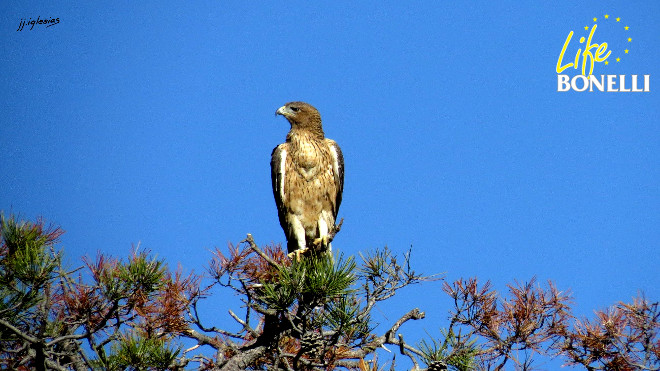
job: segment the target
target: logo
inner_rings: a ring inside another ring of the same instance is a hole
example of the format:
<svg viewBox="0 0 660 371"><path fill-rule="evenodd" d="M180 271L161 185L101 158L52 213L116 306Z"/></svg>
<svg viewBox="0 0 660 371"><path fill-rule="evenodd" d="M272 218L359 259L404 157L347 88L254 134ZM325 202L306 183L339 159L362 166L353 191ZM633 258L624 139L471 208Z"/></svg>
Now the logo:
<svg viewBox="0 0 660 371"><path fill-rule="evenodd" d="M579 92L589 91L612 92L650 92L650 75L643 75L637 74L627 75L618 73L625 61L634 56L633 32L630 26L623 22L619 16L615 18L606 13L602 18L594 17L588 24L578 31L581 36L578 38L573 30L569 32L559 55L556 66L557 78L557 92L564 92L572 90ZM609 74L593 75L595 69L610 73ZM582 73L571 77L565 73L574 71Z"/></svg>

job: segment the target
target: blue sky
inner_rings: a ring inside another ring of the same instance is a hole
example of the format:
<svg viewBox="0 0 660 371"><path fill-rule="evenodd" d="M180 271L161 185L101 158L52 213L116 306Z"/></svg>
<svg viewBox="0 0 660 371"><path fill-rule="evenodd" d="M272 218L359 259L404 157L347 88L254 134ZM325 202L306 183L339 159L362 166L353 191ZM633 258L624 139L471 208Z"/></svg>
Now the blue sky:
<svg viewBox="0 0 660 371"><path fill-rule="evenodd" d="M660 299L660 215L660 99L655 87L660 76L660 1L516 2L377 2L317 4L302 2L257 4L248 2L114 2L104 5L80 2L30 2L4 1L0 3L0 149L0 210L30 218L41 216L67 230L61 242L74 266L81 256L102 252L125 257L136 242L183 269L203 272L213 248L240 241L251 232L259 244L284 241L270 187L269 161L272 148L284 140L289 124L273 112L287 101L303 100L319 108L327 136L341 144L346 163L345 192L339 215L346 220L333 248L351 255L384 245L401 254L413 245L413 267L425 273L446 272L448 280L476 276L501 290L512 280L554 280L560 289L573 290L578 315L586 315L643 291L652 300ZM596 43L606 41L613 53L608 65L597 63L593 74L650 75L650 93L557 92L556 60L570 30L576 31L565 58L569 61L597 17ZM379 308L387 324L415 305L426 311L429 319L409 327L420 334L445 326L449 301L438 284L428 284L404 292L390 305ZM59 24L17 31L21 20L59 18Z"/></svg>

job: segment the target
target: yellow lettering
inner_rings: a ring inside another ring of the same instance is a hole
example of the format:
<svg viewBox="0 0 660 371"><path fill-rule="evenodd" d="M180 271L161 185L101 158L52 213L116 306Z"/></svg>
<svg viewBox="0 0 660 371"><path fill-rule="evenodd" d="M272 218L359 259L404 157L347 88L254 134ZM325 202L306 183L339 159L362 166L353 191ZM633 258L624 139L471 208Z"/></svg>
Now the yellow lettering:
<svg viewBox="0 0 660 371"><path fill-rule="evenodd" d="M563 58L564 55L568 45L569 44L573 34L573 31L570 31L566 40L564 44L561 52L558 59L556 67L556 71L558 74L565 70L565 69L570 67L573 66L573 62L566 65L562 66L561 65Z"/></svg>
<svg viewBox="0 0 660 371"><path fill-rule="evenodd" d="M565 41L558 59L556 67L556 70L558 74L570 67L577 69L580 61L580 57L582 57L582 76L590 76L593 72L595 62L603 62L611 55L611 51L607 50L608 45L605 41L599 45L598 43L592 43L593 38L596 31L597 25L594 25L591 29L590 33L587 39L584 36L579 39L580 45L586 41L584 49L578 48L573 61L562 66L564 56L572 38L574 32L570 31ZM587 65L589 62L589 68L587 71Z"/></svg>
<svg viewBox="0 0 660 371"><path fill-rule="evenodd" d="M609 56L611 54L611 50L606 52L608 53L603 57L600 56L607 50L608 43L604 42L597 48L594 59L598 62L602 62L606 60Z"/></svg>
<svg viewBox="0 0 660 371"><path fill-rule="evenodd" d="M597 27L597 25L594 25L587 40L584 52L583 53L582 74L586 76L591 75L593 71L594 63L595 62L593 54L591 52L591 48L598 48L599 44L591 44L591 41ZM586 73L586 66L588 58L590 58L590 69L588 75Z"/></svg>

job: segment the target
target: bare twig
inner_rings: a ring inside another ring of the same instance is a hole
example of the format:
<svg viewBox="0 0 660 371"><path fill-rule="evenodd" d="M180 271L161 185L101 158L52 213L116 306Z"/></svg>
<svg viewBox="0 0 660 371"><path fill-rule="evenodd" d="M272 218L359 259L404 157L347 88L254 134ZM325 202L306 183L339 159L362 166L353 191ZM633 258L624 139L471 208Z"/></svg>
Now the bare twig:
<svg viewBox="0 0 660 371"><path fill-rule="evenodd" d="M249 332L252 336L256 338L259 334L253 329L245 322L246 321L241 320L231 309L228 311L230 316L236 321L243 326L243 330Z"/></svg>
<svg viewBox="0 0 660 371"><path fill-rule="evenodd" d="M280 268L280 265L278 264L264 253L257 245L254 240L252 235L248 233L246 239L240 242L247 242L252 250L254 251L271 265L276 268Z"/></svg>

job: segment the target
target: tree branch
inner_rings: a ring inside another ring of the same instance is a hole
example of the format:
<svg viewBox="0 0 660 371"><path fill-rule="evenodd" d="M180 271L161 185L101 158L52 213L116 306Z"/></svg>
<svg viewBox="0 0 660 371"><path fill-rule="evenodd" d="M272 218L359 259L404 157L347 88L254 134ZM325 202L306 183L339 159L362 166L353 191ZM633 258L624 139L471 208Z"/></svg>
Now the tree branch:
<svg viewBox="0 0 660 371"><path fill-rule="evenodd" d="M423 353L415 348L405 343L402 338L397 338L395 335L404 323L410 320L417 320L425 318L425 313L421 311L417 308L411 310L394 323L390 329L383 335L366 344L359 349L347 352L342 355L342 358L347 359L362 359L374 352L377 348L381 347L385 344L389 344L398 346L403 350L402 354L407 356L412 360L413 364L417 365L417 362L411 352L420 357L423 357Z"/></svg>
<svg viewBox="0 0 660 371"><path fill-rule="evenodd" d="M3 319L0 319L0 324L12 332L17 336L25 341L26 341L32 344L38 343L40 341L37 338L30 336Z"/></svg>
<svg viewBox="0 0 660 371"><path fill-rule="evenodd" d="M256 338L259 334L253 329L244 321L239 318L232 310L227 311L233 319L243 326L243 330L249 332L252 336Z"/></svg>
<svg viewBox="0 0 660 371"><path fill-rule="evenodd" d="M271 265L276 268L280 268L280 265L278 264L264 253L257 245L254 240L252 235L248 233L246 239L242 241L241 242L241 243L246 242L249 244L250 248L254 251Z"/></svg>

